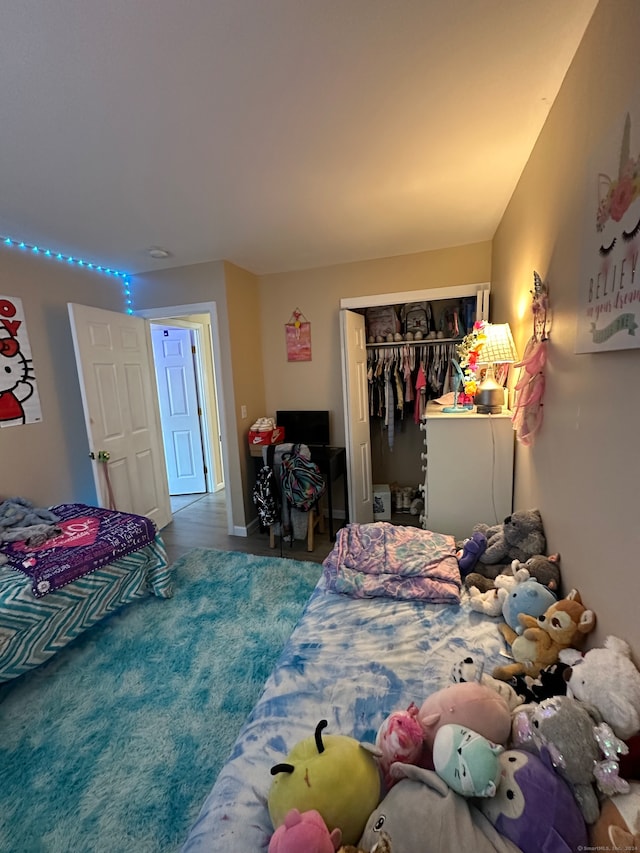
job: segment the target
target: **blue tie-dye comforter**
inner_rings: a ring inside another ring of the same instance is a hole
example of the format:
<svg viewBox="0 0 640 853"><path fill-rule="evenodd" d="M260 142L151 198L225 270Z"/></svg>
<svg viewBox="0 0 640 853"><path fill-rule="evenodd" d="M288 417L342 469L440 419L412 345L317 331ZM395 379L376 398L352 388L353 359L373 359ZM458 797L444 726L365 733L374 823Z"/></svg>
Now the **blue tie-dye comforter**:
<svg viewBox="0 0 640 853"><path fill-rule="evenodd" d="M328 733L349 735L373 744L378 727L393 710L406 709L412 701L420 705L429 694L451 683L451 666L468 655L484 660L488 672L499 662L502 645L494 620L470 610L465 592L460 605L432 604L386 598L357 599L327 591L325 578L321 578L261 697L244 726L233 749L183 847L183 853L222 851L226 853L259 853L267 850L272 829L266 802L272 778L269 768L282 761L297 742L312 735L320 718L329 720Z"/></svg>

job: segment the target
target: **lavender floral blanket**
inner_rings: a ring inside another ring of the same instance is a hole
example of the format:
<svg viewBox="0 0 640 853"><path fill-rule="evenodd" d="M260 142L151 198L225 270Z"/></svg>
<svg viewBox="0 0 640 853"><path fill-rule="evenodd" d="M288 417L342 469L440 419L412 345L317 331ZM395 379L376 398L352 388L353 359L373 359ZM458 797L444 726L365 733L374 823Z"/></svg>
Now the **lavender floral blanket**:
<svg viewBox="0 0 640 853"><path fill-rule="evenodd" d="M0 551L6 557L10 566L31 577L33 594L38 598L151 543L156 535L155 523L147 517L103 509L83 504L64 504L50 508L59 520L56 525L62 532L38 546L29 545L23 541L4 544Z"/></svg>
<svg viewBox="0 0 640 853"><path fill-rule="evenodd" d="M442 604L460 604L461 578L455 552L455 542L453 537L413 527L393 525L387 522L376 522L369 524L349 524L339 530L334 548L324 561L324 575L328 589L357 598L387 597L405 600L419 600Z"/></svg>

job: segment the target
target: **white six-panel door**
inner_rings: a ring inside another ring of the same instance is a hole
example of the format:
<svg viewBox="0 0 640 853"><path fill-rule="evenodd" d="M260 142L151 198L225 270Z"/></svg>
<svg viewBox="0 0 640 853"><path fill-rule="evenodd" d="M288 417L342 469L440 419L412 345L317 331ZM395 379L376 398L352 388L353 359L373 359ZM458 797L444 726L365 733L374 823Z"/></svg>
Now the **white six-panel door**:
<svg viewBox="0 0 640 853"><path fill-rule="evenodd" d="M90 450L94 454L93 473L100 505L107 507L110 503L106 473L109 479L116 509L151 517L160 529L171 521L171 513L149 332L147 322L138 317L76 304L68 304L71 326ZM108 463L97 461L99 452L109 453Z"/></svg>
<svg viewBox="0 0 640 853"><path fill-rule="evenodd" d="M151 324L151 331L165 454L169 489L170 495L180 495L206 492L206 486L201 427L201 411L199 406L190 329Z"/></svg>

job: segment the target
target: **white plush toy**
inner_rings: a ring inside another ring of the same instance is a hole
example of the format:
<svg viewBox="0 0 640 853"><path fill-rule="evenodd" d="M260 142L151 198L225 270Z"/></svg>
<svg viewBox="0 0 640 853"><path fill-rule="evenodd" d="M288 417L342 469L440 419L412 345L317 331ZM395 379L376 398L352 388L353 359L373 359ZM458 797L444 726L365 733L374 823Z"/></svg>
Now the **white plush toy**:
<svg viewBox="0 0 640 853"><path fill-rule="evenodd" d="M570 664L571 669L566 671L567 695L594 706L620 739L625 740L640 731L640 673L631 658L631 650L626 641L614 636L608 636L604 643L604 648L595 648L588 651L583 655L575 649L567 649L560 652L559 657L562 662Z"/></svg>
<svg viewBox="0 0 640 853"><path fill-rule="evenodd" d="M527 569L521 568L513 574L500 574L494 580L495 588L482 592L475 586L469 587L470 606L472 610L494 617L502 617L504 601L508 596L511 589L517 585L529 579L530 575Z"/></svg>
<svg viewBox="0 0 640 853"><path fill-rule="evenodd" d="M480 612L492 617L502 616L503 603L508 595L507 590L496 588L488 590L484 593L474 586L469 589L469 600L470 608L476 612Z"/></svg>
<svg viewBox="0 0 640 853"><path fill-rule="evenodd" d="M511 711L523 704L525 700L507 682L496 679L492 676L483 672L484 667L483 663L477 664L472 657L468 657L452 666L451 674L452 682L459 683L476 681L494 690L505 699Z"/></svg>
<svg viewBox="0 0 640 853"><path fill-rule="evenodd" d="M497 588L504 589L508 592L512 590L516 586L530 579L530 572L522 564L520 568L517 568L517 561L513 560L511 573L505 573L498 575L494 581Z"/></svg>

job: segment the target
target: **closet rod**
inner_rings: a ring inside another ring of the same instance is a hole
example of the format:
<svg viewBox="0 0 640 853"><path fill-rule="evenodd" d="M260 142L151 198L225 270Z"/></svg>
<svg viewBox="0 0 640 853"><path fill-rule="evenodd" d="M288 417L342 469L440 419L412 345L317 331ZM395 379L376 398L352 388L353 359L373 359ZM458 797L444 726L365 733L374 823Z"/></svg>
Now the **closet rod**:
<svg viewBox="0 0 640 853"><path fill-rule="evenodd" d="M450 343L460 343L464 338L443 338L429 339L423 338L422 340L414 341L400 341L376 343L367 343L365 347L370 348L401 347L406 346L412 347L413 346L445 344Z"/></svg>

